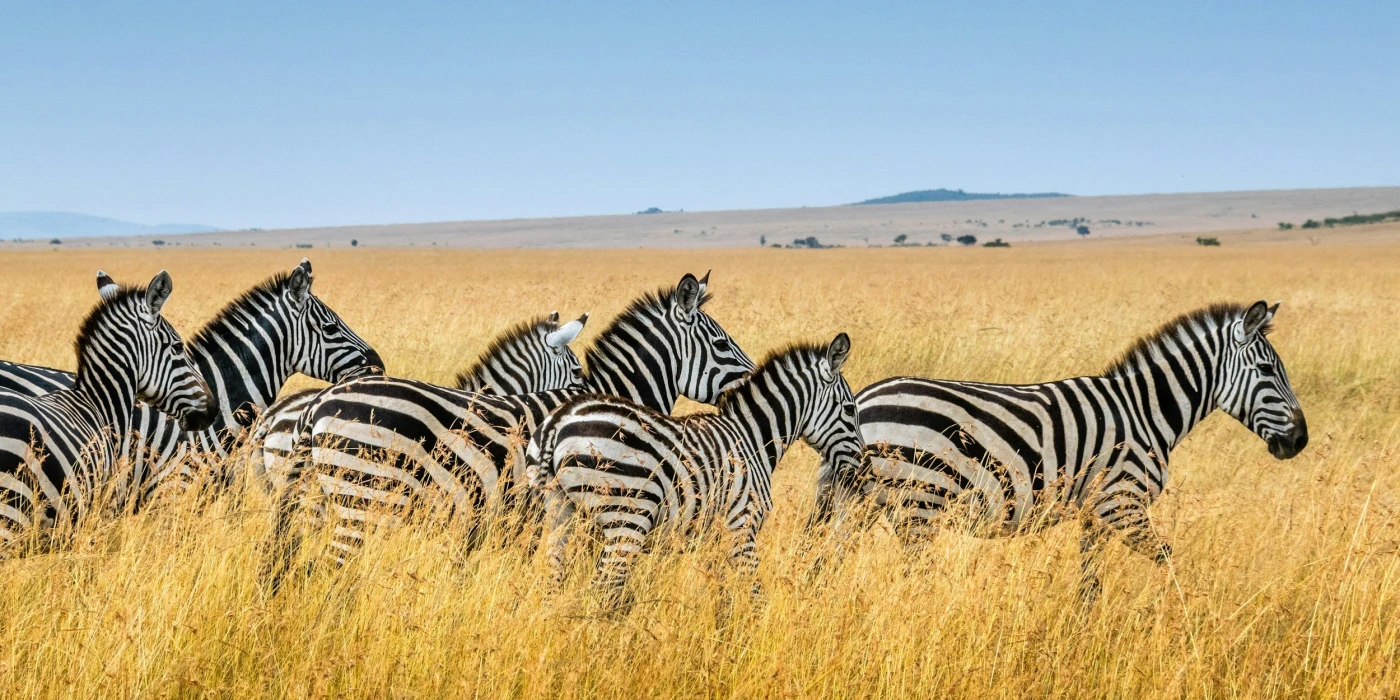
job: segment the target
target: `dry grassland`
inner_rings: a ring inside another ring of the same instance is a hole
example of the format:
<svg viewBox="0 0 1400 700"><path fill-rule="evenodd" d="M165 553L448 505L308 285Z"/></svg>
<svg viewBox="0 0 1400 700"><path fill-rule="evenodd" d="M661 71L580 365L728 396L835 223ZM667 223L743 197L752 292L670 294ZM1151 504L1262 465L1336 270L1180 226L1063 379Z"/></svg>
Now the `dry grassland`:
<svg viewBox="0 0 1400 700"><path fill-rule="evenodd" d="M633 580L639 603L628 615L607 616L587 587L589 556L578 552L567 589L551 595L540 557L518 542L498 542L463 556L456 524L431 523L380 534L357 563L338 573L319 572L277 599L265 598L254 577L268 524L268 498L249 488L202 509L180 502L115 522L90 522L64 551L0 564L0 696L244 695L674 697L861 696L1386 696L1398 692L1400 596L1400 245L1225 245L1140 244L970 249L779 251L315 251L316 291L382 353L392 374L446 382L502 328L536 313L595 313L581 345L637 293L713 267L711 313L756 357L788 341L850 333L855 347L846 374L856 388L888 375L911 374L1019 382L1097 372L1133 338L1178 313L1215 300L1283 299L1274 340L1308 416L1313 442L1298 459L1277 462L1246 428L1216 413L1176 452L1167 493L1152 510L1156 526L1175 545L1174 567L1164 570L1114 544L1105 564L1104 594L1092 615L1076 614L1077 532L1071 525L1015 540L981 540L947 532L912 558L881 528L862 535L839 567L814 580L805 574L825 543L803 533L816 459L807 447L795 449L778 471L776 515L760 536L762 600L736 595L717 548L661 549L643 558ZM166 266L176 282L167 314L187 336L239 291L300 259L292 251L9 252L0 257L0 357L72 368L71 334L95 298L91 275L100 266L122 281L143 281Z"/></svg>

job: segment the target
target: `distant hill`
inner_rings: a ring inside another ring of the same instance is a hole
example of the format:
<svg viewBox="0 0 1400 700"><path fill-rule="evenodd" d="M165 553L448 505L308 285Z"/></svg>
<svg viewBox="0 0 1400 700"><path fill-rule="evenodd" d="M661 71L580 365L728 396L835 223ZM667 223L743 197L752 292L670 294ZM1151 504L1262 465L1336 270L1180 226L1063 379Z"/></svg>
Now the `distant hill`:
<svg viewBox="0 0 1400 700"><path fill-rule="evenodd" d="M971 193L960 190L950 190L941 188L934 190L924 190L907 192L891 196L871 199L855 203L859 205L886 204L904 203L1011 199L1025 199L1063 197L1068 197L1072 195L1060 193L1019 193L1011 194L989 193Z"/></svg>
<svg viewBox="0 0 1400 700"><path fill-rule="evenodd" d="M28 211L24 212L0 212L0 239L86 237L220 232L220 228L197 224L183 224L175 223L148 225L95 216L65 212Z"/></svg>

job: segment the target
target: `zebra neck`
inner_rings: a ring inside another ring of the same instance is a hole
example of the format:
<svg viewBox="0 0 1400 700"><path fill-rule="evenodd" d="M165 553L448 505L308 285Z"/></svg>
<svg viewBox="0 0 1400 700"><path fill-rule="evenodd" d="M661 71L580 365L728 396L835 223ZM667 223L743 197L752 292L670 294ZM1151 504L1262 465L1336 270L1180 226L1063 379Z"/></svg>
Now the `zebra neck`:
<svg viewBox="0 0 1400 700"><path fill-rule="evenodd" d="M251 425L257 414L269 405L295 370L274 347L279 344L284 345L292 341L282 327L246 322L248 329L231 328L231 316L219 320L196 336L190 343L190 355L197 365L220 409L211 430L222 431ZM248 317L260 317L268 314L248 314Z"/></svg>
<svg viewBox="0 0 1400 700"><path fill-rule="evenodd" d="M775 377L767 373L755 377L731 391L724 399L720 411L721 418L736 426L754 451L763 455L769 471L776 467L790 445L798 439L802 417L796 408L808 404L806 397L800 395L802 385L789 377ZM759 384L763 384L763 391L759 391Z"/></svg>
<svg viewBox="0 0 1400 700"><path fill-rule="evenodd" d="M136 401L136 389L130 368L100 353L89 353L80 366L81 371L76 378L74 388L75 393L90 402L101 428L110 428L115 436L125 436L130 429Z"/></svg>
<svg viewBox="0 0 1400 700"><path fill-rule="evenodd" d="M1159 458L1166 461L1168 452L1180 443L1192 429L1217 408L1214 388L1219 360L1219 341L1210 339L1194 338L1192 343L1166 342L1142 352L1130 363L1112 377L1129 404L1128 408L1137 414L1138 422L1149 434L1160 451Z"/></svg>
<svg viewBox="0 0 1400 700"><path fill-rule="evenodd" d="M666 414L671 413L679 397L676 378L679 372L674 348L664 341L668 334L660 333L653 327L643 326L640 331L619 326L618 331L599 338L589 353L589 363L583 380L589 392L618 396Z"/></svg>

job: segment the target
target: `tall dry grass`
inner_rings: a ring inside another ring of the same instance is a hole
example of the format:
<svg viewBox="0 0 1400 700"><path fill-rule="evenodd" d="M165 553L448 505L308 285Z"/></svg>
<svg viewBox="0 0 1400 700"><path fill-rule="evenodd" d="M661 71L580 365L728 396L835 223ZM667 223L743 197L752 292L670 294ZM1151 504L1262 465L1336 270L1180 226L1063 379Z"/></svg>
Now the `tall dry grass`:
<svg viewBox="0 0 1400 700"><path fill-rule="evenodd" d="M526 545L495 539L475 554L460 552L461 527L431 523L380 533L356 563L339 572L319 572L272 600L262 594L254 577L268 524L269 499L251 488L202 508L184 501L116 521L91 521L63 551L0 564L0 688L2 696L248 695L713 696L1023 695L1148 696L1385 696L1400 690L1396 675L1400 552L1400 337L1400 246L1054 246L993 250L609 252L315 252L316 291L378 348L395 374L445 382L476 355L493 333L535 312L593 313L600 325L638 292L714 267L712 312L754 356L785 342L850 332L855 346L847 375L855 387L898 373L1028 382L1098 371L1132 338L1181 312L1214 300L1284 299L1275 342L1309 418L1313 444L1293 461L1274 461L1257 438L1222 414L1209 420L1175 453L1167 493L1152 510L1156 526L1175 545L1174 565L1164 570L1114 544L1105 563L1104 595L1088 617L1076 612L1077 532L1071 525L1015 540L982 540L946 533L911 557L881 527L863 534L839 566L815 580L805 574L826 545L803 534L816 458L797 448L778 470L776 514L760 536L762 600L738 596L716 547L663 548L643 558L633 579L638 604L628 615L607 615L588 588L588 554L579 550L566 590L551 595L542 563ZM8 253L0 259L0 357L72 367L71 333L95 297L90 274L100 266L124 281L144 281L161 266L171 269L176 289L167 313L186 334L257 278L296 264L298 253L168 250L156 252Z"/></svg>

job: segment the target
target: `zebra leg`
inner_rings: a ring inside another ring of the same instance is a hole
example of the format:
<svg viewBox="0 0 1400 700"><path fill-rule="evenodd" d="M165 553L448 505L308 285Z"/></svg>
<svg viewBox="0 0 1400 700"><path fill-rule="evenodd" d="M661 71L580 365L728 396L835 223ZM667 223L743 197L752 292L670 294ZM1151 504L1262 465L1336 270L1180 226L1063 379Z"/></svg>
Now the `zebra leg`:
<svg viewBox="0 0 1400 700"><path fill-rule="evenodd" d="M650 521L638 522L626 517L627 514L612 514L604 512L596 515L595 519L603 533L603 545L597 561L594 586L604 590L606 595L616 603L620 610L629 607L630 601L624 596L626 584L629 578L632 561L641 550L652 525Z"/></svg>
<svg viewBox="0 0 1400 700"><path fill-rule="evenodd" d="M556 588L562 586L566 575L565 559L576 509L575 505L562 488L553 488L546 492L545 500L546 554L553 582Z"/></svg>
<svg viewBox="0 0 1400 700"><path fill-rule="evenodd" d="M756 545L756 533L758 526L756 514L750 513L745 516L737 529L733 531L733 542L730 552L731 563L740 574L751 581L750 594L757 599L762 593L761 583L757 580L757 573L759 562Z"/></svg>
<svg viewBox="0 0 1400 700"><path fill-rule="evenodd" d="M1124 510L1112 524L1120 532L1126 545L1135 552L1153 560L1159 566L1167 564L1171 557L1171 546L1152 529L1145 505Z"/></svg>
<svg viewBox="0 0 1400 700"><path fill-rule="evenodd" d="M875 500L862 493L858 485L845 479L839 479L834 482L831 495L830 528L830 557L825 553L819 554L809 570L808 577L819 576L833 561L838 564L844 557L847 546L855 533L865 531L872 526L879 514L879 509L875 508Z"/></svg>
<svg viewBox="0 0 1400 700"><path fill-rule="evenodd" d="M1098 572L1104 546L1109 538L1109 530L1103 524L1087 518L1083 523L1083 530L1080 541L1081 573L1079 592L1081 608L1086 611L1093 606L1101 591L1101 584Z"/></svg>
<svg viewBox="0 0 1400 700"><path fill-rule="evenodd" d="M279 593L281 585L301 545L301 535L296 530L293 521L298 506L299 496L296 489L289 486L279 497L276 505L274 526L264 553L260 577L270 594L275 597Z"/></svg>

